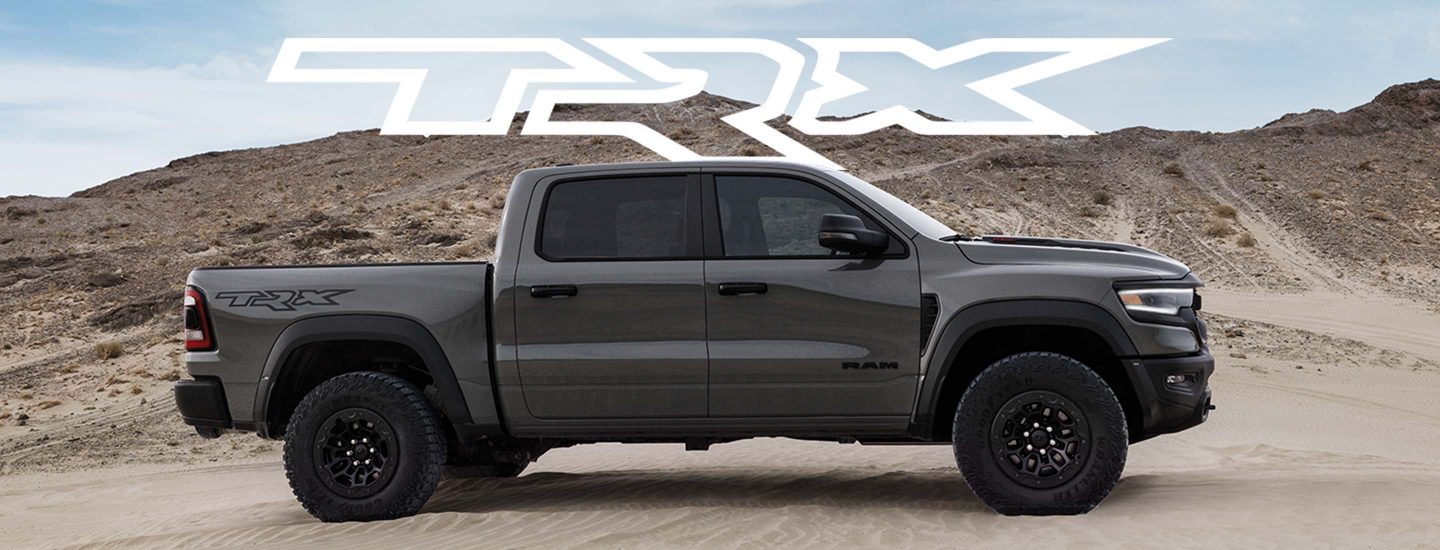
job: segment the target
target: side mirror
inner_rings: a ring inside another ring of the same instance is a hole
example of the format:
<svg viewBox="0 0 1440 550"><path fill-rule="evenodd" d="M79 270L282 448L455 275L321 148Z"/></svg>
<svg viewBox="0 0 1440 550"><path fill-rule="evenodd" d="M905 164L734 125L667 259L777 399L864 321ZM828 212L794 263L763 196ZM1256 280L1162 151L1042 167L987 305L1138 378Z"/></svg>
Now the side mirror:
<svg viewBox="0 0 1440 550"><path fill-rule="evenodd" d="M868 229L858 217L840 214L825 214L821 220L818 236L818 242L822 247L844 253L875 254L881 253L888 248L889 236L884 232Z"/></svg>

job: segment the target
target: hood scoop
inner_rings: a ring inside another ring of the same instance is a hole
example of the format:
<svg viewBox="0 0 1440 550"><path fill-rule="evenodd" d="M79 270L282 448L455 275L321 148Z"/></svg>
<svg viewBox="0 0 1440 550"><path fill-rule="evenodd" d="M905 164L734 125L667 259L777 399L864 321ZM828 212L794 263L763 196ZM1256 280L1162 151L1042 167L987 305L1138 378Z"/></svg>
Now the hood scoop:
<svg viewBox="0 0 1440 550"><path fill-rule="evenodd" d="M976 241L1000 244L1085 249L1113 251L1118 252L1149 252L1148 250L1137 247L1110 242L1039 237L1012 236L998 235L984 235L972 239Z"/></svg>

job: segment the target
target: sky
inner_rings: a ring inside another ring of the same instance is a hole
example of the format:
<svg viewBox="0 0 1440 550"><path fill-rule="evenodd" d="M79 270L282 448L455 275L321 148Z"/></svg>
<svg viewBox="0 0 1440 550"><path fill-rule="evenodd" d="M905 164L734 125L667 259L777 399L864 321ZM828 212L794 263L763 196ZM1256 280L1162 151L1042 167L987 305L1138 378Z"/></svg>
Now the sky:
<svg viewBox="0 0 1440 550"><path fill-rule="evenodd" d="M483 2L455 0L410 2L324 1L201 2L172 0L86 0L0 3L0 195L62 196L134 172L162 166L173 159L204 152L305 141L340 131L380 127L395 89L389 84L293 84L264 82L280 45L288 37L556 37L574 42L599 37L755 37L779 41L814 59L799 37L907 37L939 49L979 38L1171 38L1168 42L1019 88L1022 93L1097 132L1135 126L1182 130L1228 131L1259 126L1286 113L1319 108L1343 110L1365 102L1390 85L1440 76L1440 3L1389 1L998 1L719 0L653 1L648 0ZM1003 120L1019 118L964 87L966 83L1036 61L1038 55L996 54L932 71L900 56L869 54L846 58L839 68L872 90L826 106L824 114L851 114L895 104L959 119ZM301 67L431 67L413 119L485 119L509 67L558 65L542 57L491 55L339 55L302 57ZM712 72L708 91L752 101L763 99L775 67L745 56L713 55L692 61ZM811 86L806 78L796 96Z"/></svg>

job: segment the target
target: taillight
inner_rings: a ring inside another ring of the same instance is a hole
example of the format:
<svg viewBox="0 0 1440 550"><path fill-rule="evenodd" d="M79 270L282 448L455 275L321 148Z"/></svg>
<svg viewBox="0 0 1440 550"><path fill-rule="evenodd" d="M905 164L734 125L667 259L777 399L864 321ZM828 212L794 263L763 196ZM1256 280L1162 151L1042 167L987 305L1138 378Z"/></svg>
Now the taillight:
<svg viewBox="0 0 1440 550"><path fill-rule="evenodd" d="M187 287L184 296L184 327L185 349L189 351L206 351L215 348L210 324L207 318L203 295L196 289L192 287Z"/></svg>

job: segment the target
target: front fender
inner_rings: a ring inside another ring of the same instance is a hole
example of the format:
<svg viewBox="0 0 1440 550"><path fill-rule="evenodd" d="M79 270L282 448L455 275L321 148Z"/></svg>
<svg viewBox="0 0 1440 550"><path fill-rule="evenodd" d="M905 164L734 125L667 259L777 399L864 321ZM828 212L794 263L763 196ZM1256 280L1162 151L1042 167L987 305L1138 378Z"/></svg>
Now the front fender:
<svg viewBox="0 0 1440 550"><path fill-rule="evenodd" d="M953 314L944 324L934 350L928 357L912 417L915 430L927 433L932 422L942 389L960 351L973 336L986 329L1013 326L1061 326L1085 329L1099 335L1108 344L1115 355L1122 357L1136 355L1136 348L1119 322L1109 313L1098 305L1076 300L1052 299L1019 299L986 302L970 305Z"/></svg>

